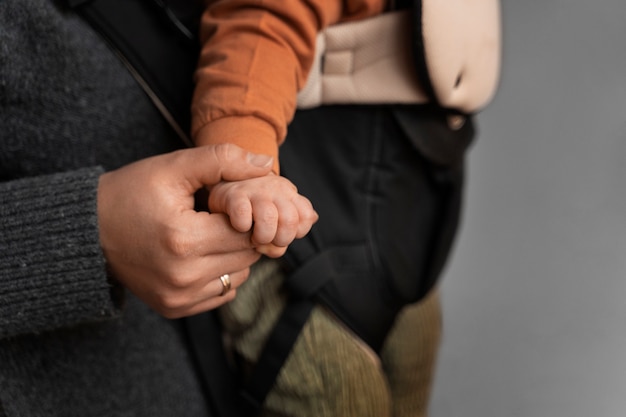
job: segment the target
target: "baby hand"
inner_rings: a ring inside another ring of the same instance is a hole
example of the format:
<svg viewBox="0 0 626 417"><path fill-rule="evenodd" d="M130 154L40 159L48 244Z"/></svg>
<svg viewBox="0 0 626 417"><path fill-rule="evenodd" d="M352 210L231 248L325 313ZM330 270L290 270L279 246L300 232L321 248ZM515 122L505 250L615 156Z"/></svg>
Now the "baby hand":
<svg viewBox="0 0 626 417"><path fill-rule="evenodd" d="M304 237L318 219L318 215L307 198L299 194L295 185L285 178L274 174L269 174L265 176L247 180L230 182L226 181L221 182L211 188L209 196L209 211L214 212L222 212L227 214L234 229L241 232L252 230L252 243L268 256L280 256L288 245L295 239Z"/></svg>

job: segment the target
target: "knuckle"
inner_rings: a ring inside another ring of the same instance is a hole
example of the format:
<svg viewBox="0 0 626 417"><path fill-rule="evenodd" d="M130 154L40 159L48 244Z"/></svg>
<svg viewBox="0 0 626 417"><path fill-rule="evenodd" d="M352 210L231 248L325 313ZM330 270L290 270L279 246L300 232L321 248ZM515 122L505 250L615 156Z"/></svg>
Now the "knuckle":
<svg viewBox="0 0 626 417"><path fill-rule="evenodd" d="M295 228L299 225L300 221L298 214L294 212L295 213L287 213L282 216L281 216L280 220L281 226L283 226L291 229Z"/></svg>
<svg viewBox="0 0 626 417"><path fill-rule="evenodd" d="M280 176L277 176L273 177L278 184L277 185L277 186L282 188L284 193L290 193L297 194L297 187L289 180L284 177Z"/></svg>
<svg viewBox="0 0 626 417"><path fill-rule="evenodd" d="M242 204L237 204L235 207L234 205L231 215L236 217L242 219L245 217L250 215L250 211L246 205Z"/></svg>
<svg viewBox="0 0 626 417"><path fill-rule="evenodd" d="M193 253L193 245L191 244L190 235L182 230L170 228L164 235L163 242L165 248L171 255L177 258L189 258Z"/></svg>
<svg viewBox="0 0 626 417"><path fill-rule="evenodd" d="M260 213L259 214L257 219L255 216L255 221L262 224L275 224L278 220L278 214L276 210L264 210Z"/></svg>
<svg viewBox="0 0 626 417"><path fill-rule="evenodd" d="M246 216L250 214L250 206L248 202L248 201L242 199L238 199L234 201L233 201L231 205L230 210L232 214L239 217Z"/></svg>
<svg viewBox="0 0 626 417"><path fill-rule="evenodd" d="M236 145L228 143L224 143L215 145L214 150L216 156L218 160L224 163L230 162L236 159L237 149Z"/></svg>

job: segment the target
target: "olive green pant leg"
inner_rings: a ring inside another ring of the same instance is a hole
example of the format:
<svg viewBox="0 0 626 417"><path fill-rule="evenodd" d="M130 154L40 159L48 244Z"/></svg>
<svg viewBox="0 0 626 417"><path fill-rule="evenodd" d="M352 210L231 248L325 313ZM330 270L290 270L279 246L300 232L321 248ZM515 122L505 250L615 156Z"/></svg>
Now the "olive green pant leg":
<svg viewBox="0 0 626 417"><path fill-rule="evenodd" d="M398 317L391 332L382 349L381 357L388 380L391 392L394 417L425 417L428 413L429 402L431 395L442 331L442 316L439 290L435 289L423 300L419 303L406 307Z"/></svg>
<svg viewBox="0 0 626 417"><path fill-rule="evenodd" d="M326 417L347 416L370 417L391 417L391 402L387 380L380 363L375 354L322 307L316 307L302 332L280 374L276 384L266 401L267 413L263 416Z"/></svg>
<svg viewBox="0 0 626 417"><path fill-rule="evenodd" d="M323 307L316 307L296 343L265 403L264 417L317 417L356 416L361 417L426 416L440 334L441 319L438 296L433 295L420 304L408 307L399 317L382 352L382 361L360 340ZM283 277L278 265L271 260L254 265L250 279L238 290L238 297L222 309L222 318L233 348L243 360L254 364L267 337L285 303L285 297L281 290Z"/></svg>
<svg viewBox="0 0 626 417"><path fill-rule="evenodd" d="M265 416L360 416L427 417L441 337L442 318L439 292L435 290L421 302L407 307L400 313L381 352L382 366L368 347L321 307L316 308L313 313L284 368L267 402L267 408L276 411Z"/></svg>

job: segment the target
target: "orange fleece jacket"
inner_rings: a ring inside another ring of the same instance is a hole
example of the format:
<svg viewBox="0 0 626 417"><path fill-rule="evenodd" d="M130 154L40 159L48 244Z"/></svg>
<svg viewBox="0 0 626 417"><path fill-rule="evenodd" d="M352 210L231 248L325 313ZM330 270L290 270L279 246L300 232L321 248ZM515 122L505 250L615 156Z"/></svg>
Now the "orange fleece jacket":
<svg viewBox="0 0 626 417"><path fill-rule="evenodd" d="M274 156L274 170L278 173L278 148L285 138L288 124L295 114L297 93L304 85L313 61L316 36L321 29L336 23L366 18L382 13L387 0L207 0L207 7L202 18L200 33L202 47L196 77L196 85L192 105L192 136L196 145L234 143L250 151Z"/></svg>

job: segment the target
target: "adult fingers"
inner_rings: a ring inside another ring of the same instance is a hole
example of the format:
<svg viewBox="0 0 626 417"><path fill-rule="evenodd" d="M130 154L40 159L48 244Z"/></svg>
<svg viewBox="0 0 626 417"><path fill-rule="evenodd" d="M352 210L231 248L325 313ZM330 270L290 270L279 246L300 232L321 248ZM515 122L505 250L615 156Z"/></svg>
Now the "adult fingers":
<svg viewBox="0 0 626 417"><path fill-rule="evenodd" d="M179 236L172 239L183 243L173 243L172 246L182 245L189 250L181 249L180 251L184 253L189 253L201 256L206 256L229 253L253 248L253 244L251 240L251 232L239 232L233 228L227 215L222 213L213 213L189 211L184 213L186 226L178 231Z"/></svg>
<svg viewBox="0 0 626 417"><path fill-rule="evenodd" d="M166 317L171 318L178 318L197 314L220 306L232 300L236 295L236 289L246 281L249 276L249 268L244 269L244 270L208 277L203 286L196 290L183 293L170 297L162 307L161 313Z"/></svg>
<svg viewBox="0 0 626 417"><path fill-rule="evenodd" d="M233 144L220 144L187 149L179 151L180 162L185 169L187 179L194 189L198 189L204 186L214 185L223 180L234 181L247 179L265 175L270 172L274 159L270 156L250 153Z"/></svg>
<svg viewBox="0 0 626 417"><path fill-rule="evenodd" d="M177 318L199 314L208 311L212 310L226 304L236 298L237 290L233 289L226 294L222 296L213 297L205 300L202 302L197 304L190 308L182 314L171 318Z"/></svg>

